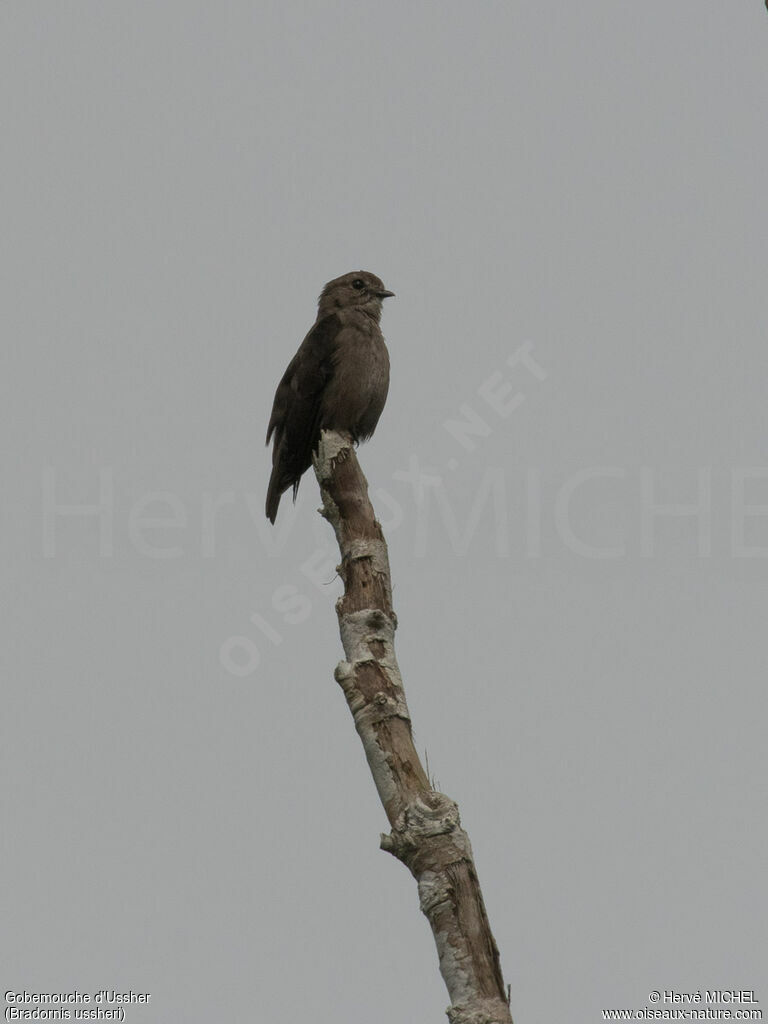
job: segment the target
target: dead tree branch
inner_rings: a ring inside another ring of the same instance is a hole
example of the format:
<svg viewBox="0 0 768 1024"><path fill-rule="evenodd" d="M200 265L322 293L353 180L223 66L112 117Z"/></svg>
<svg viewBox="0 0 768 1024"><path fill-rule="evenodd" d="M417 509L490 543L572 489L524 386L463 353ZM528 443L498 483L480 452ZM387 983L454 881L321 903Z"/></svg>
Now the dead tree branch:
<svg viewBox="0 0 768 1024"><path fill-rule="evenodd" d="M461 827L457 805L445 795L433 790L415 749L403 685L394 650L394 633L397 622L393 609L387 546L368 496L368 486L349 438L335 432L323 431L314 465L323 500L322 513L334 528L341 553L340 574L346 590L336 605L345 657L334 673L344 692L391 830L381 837L381 847L403 861L417 881L421 909L430 922L451 1004L447 1012L450 1024L512 1024L497 948L483 902L468 835Z"/></svg>

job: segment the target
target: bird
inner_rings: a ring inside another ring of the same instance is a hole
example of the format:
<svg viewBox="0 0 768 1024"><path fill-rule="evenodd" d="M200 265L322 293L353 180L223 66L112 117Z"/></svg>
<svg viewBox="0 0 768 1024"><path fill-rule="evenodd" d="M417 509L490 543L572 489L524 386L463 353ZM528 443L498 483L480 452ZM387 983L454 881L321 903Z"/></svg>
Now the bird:
<svg viewBox="0 0 768 1024"><path fill-rule="evenodd" d="M272 468L266 499L266 517L274 524L282 494L291 486L295 503L301 477L311 464L322 430L334 430L347 434L355 444L370 438L375 430L387 398L390 369L389 354L379 325L384 298L395 296L375 274L360 270L345 274L327 283L319 296L317 318L292 359L277 387L266 437L267 446L273 437Z"/></svg>

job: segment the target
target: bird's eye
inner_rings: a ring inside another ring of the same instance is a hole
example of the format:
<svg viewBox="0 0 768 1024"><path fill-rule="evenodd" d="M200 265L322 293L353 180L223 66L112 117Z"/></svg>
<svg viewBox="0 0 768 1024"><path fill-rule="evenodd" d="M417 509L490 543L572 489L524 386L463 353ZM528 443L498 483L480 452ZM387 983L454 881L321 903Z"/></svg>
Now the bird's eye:
<svg viewBox="0 0 768 1024"><path fill-rule="evenodd" d="M353 288L359 290L364 288L365 284L363 280L358 278L354 280L353 279L352 284Z"/></svg>

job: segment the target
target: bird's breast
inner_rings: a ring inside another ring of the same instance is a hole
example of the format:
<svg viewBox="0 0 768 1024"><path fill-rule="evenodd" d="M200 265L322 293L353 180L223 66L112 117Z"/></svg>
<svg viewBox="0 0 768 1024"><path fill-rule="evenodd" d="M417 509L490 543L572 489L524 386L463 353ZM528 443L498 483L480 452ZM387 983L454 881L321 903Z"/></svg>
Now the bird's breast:
<svg viewBox="0 0 768 1024"><path fill-rule="evenodd" d="M349 324L340 332L334 360L334 373L327 387L323 403L323 427L349 431L361 438L371 435L385 403L389 382L389 357L383 337L376 324L372 324L372 329L364 329L356 324Z"/></svg>

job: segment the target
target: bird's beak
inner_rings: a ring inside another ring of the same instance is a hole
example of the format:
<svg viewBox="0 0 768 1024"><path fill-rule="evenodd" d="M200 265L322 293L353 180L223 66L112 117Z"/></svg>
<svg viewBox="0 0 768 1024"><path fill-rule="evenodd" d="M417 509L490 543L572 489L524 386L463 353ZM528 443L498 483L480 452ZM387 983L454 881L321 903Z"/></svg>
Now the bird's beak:
<svg viewBox="0 0 768 1024"><path fill-rule="evenodd" d="M391 291L387 290L383 290L376 293L379 298L395 297L395 293Z"/></svg>

